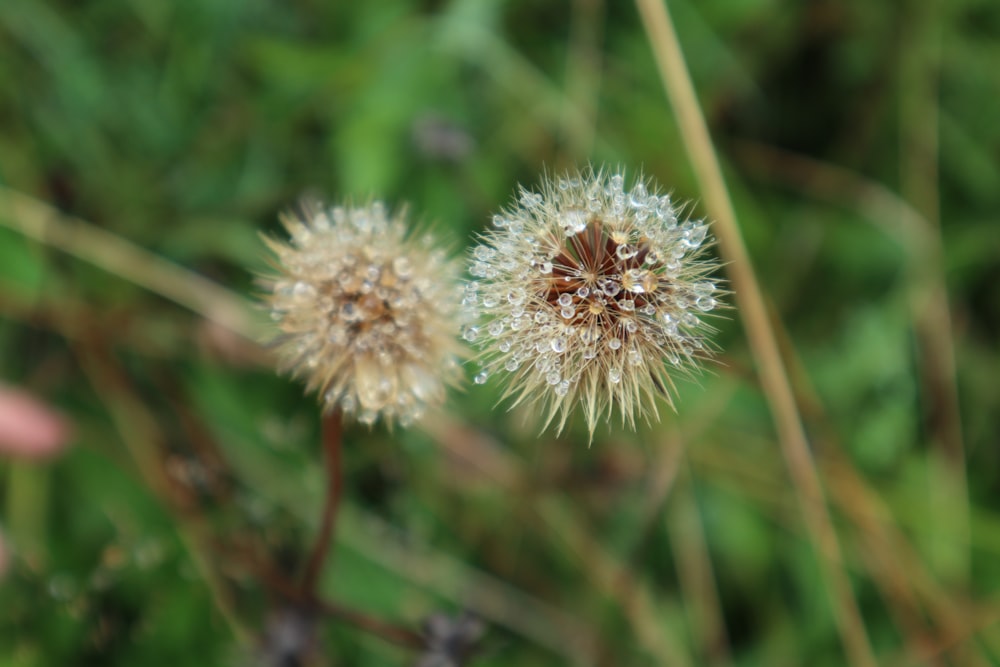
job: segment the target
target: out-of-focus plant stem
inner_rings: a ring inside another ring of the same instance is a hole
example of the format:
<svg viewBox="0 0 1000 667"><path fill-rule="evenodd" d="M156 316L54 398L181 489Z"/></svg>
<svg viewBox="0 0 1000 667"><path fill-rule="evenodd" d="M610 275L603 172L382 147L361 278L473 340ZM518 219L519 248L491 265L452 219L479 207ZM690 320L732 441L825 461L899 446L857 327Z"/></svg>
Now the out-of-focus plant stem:
<svg viewBox="0 0 1000 667"><path fill-rule="evenodd" d="M970 532L966 456L962 432L956 377L955 345L946 283L940 230L939 145L939 83L942 49L942 32L947 13L941 3L930 0L906 3L910 10L904 23L900 51L900 188L902 197L916 209L927 223L925 242L919 246L920 253L912 257L908 278L925 423L931 438L927 510L932 527L926 545L936 571L961 585L968 582Z"/></svg>
<svg viewBox="0 0 1000 667"><path fill-rule="evenodd" d="M811 539L819 555L819 560L832 600L837 625L850 663L862 667L874 667L876 663L849 579L843 568L839 541L827 508L821 483L774 333L770 325L764 300L738 225L735 213L709 133L696 96L670 16L662 0L636 0L668 97L676 115L685 147L704 195L709 214L715 219L721 254L727 263L731 283L764 391Z"/></svg>
<svg viewBox="0 0 1000 667"><path fill-rule="evenodd" d="M341 446L342 442L342 415L339 409L323 416L322 431L323 453L327 477L324 504L319 533L306 565L302 581L302 591L307 594L314 594L328 555L335 528L337 514L343 489Z"/></svg>
<svg viewBox="0 0 1000 667"><path fill-rule="evenodd" d="M174 513L179 536L199 574L205 582L219 612L240 644L249 645L252 635L238 617L235 605L220 574L208 556L208 529L198 517L179 512L170 483L162 466L156 444L162 442L162 434L153 416L140 400L124 374L116 365L108 352L92 344L80 347L80 360L97 394L104 403L142 479L168 511Z"/></svg>
<svg viewBox="0 0 1000 667"><path fill-rule="evenodd" d="M17 462L10 463L8 472L6 496L7 506L6 510L7 532L18 552L36 567L42 567L46 561L45 544L45 528L48 524L47 517L49 504L50 470L33 462Z"/></svg>
<svg viewBox="0 0 1000 667"><path fill-rule="evenodd" d="M212 281L172 263L123 238L74 217L63 214L47 204L0 185L0 224L39 242L61 250L166 298L230 330L250 339L254 338L248 302Z"/></svg>

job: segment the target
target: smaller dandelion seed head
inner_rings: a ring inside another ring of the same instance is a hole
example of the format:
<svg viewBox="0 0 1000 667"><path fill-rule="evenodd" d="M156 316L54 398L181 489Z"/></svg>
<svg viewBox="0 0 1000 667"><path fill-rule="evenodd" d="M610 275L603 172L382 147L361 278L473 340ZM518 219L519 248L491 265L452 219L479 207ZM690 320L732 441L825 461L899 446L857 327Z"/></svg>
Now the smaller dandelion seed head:
<svg viewBox="0 0 1000 667"><path fill-rule="evenodd" d="M574 406L581 405L591 436L599 420L617 407L624 421L634 427L636 417L656 416L655 396L671 401L675 376L696 373L699 362L711 356L713 348L706 338L713 330L704 316L719 309L724 292L708 278L718 265L704 250L711 243L706 222L684 218L682 209L652 183L640 177L629 189L623 173L588 170L544 180L538 193L521 189L516 202L494 217L494 224L472 251L467 306L486 322L475 331L484 375L508 375L507 395L519 402L538 403L561 430Z"/></svg>
<svg viewBox="0 0 1000 667"><path fill-rule="evenodd" d="M380 201L362 207L340 206L326 208L316 203L304 203L298 212L284 214L281 219L290 237L287 241L265 239L276 258L277 274L260 279L264 302L279 331L274 341L281 359L281 369L305 380L308 390L317 392L327 409L339 409L369 426L380 418L406 426L443 401L447 385L458 382L462 351L456 339L461 317L458 302L470 305L470 291L463 296L457 285L458 265L435 247L432 236L409 236L402 212L392 217Z"/></svg>

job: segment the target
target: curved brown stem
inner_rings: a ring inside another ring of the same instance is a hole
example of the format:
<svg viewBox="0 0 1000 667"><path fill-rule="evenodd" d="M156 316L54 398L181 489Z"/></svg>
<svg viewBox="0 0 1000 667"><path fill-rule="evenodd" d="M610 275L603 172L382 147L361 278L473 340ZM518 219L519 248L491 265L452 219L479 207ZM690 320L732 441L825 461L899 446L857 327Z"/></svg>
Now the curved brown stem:
<svg viewBox="0 0 1000 667"><path fill-rule="evenodd" d="M327 480L326 492L320 529L305 569L300 587L301 592L309 597L316 593L317 584L327 557L334 532L337 512L343 487L341 456L342 430L342 413L337 409L323 417L322 428L322 437Z"/></svg>
<svg viewBox="0 0 1000 667"><path fill-rule="evenodd" d="M346 623L356 628L399 646L418 650L424 648L426 644L424 637L417 631L391 623L330 601L316 599L312 602L320 613Z"/></svg>

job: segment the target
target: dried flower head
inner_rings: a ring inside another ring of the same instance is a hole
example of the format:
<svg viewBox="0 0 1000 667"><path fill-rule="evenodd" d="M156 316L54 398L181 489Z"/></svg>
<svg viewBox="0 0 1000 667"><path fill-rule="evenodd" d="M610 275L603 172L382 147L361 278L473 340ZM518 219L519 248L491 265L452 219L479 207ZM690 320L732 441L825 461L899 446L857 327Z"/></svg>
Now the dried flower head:
<svg viewBox="0 0 1000 667"><path fill-rule="evenodd" d="M697 220L681 220L682 212L669 197L641 178L627 191L622 172L586 171L543 182L539 193L521 189L519 200L492 220L495 228L485 233L472 254L470 271L475 280L467 284L463 304L488 320L485 325L465 328L464 338L480 342L482 370L474 380L481 385L493 371L510 374L505 396L517 395L515 403L537 400L547 413L546 426L558 416L558 430L562 429L574 405L580 402L591 437L599 419L617 405L623 421L634 428L636 417L658 416L655 399L659 395L672 405L674 374L691 374L713 352L705 336L713 330L703 317L719 306L720 289L706 277L718 264L703 252L709 240L707 223Z"/></svg>
<svg viewBox="0 0 1000 667"><path fill-rule="evenodd" d="M307 202L299 212L282 215L282 222L291 237L290 242L264 239L277 258L279 274L262 280L266 304L281 333L275 341L282 359L282 369L306 380L308 390L318 390L326 409L340 409L368 425L380 418L406 426L422 415L428 407L443 402L447 385L456 383L460 374L456 292L458 265L434 245L433 237L409 238L402 213L390 218L380 201L364 207L324 207Z"/></svg>

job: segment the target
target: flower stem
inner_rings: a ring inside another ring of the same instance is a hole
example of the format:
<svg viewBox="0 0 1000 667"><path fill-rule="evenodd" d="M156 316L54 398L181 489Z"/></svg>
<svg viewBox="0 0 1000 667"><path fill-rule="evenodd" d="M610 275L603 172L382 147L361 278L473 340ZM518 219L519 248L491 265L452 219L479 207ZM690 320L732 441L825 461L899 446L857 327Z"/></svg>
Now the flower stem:
<svg viewBox="0 0 1000 667"><path fill-rule="evenodd" d="M250 304L231 291L204 277L166 260L128 240L74 217L63 214L48 204L0 185L0 226L7 227L43 244L60 249L67 253L172 301L252 341L257 339L253 329Z"/></svg>
<svg viewBox="0 0 1000 667"><path fill-rule="evenodd" d="M876 664L863 621L843 564L839 541L827 507L822 486L774 332L769 321L764 299L740 231L730 196L669 14L663 0L636 0L667 95L676 115L683 140L710 213L717 223L716 231L748 339L810 538L819 556L818 560L831 597L837 626L850 664L868 667Z"/></svg>
<svg viewBox="0 0 1000 667"><path fill-rule="evenodd" d="M319 611L326 616L336 619L364 632L376 636L389 643L406 648L417 650L423 649L427 643L420 632L392 623L331 601L317 599L313 601Z"/></svg>
<svg viewBox="0 0 1000 667"><path fill-rule="evenodd" d="M322 438L327 478L326 494L321 522L320 530L313 547L301 583L301 589L304 594L310 595L316 592L317 584L327 557L334 532L337 512L342 494L343 481L341 457L342 433L342 414L339 409L323 416L322 429Z"/></svg>

